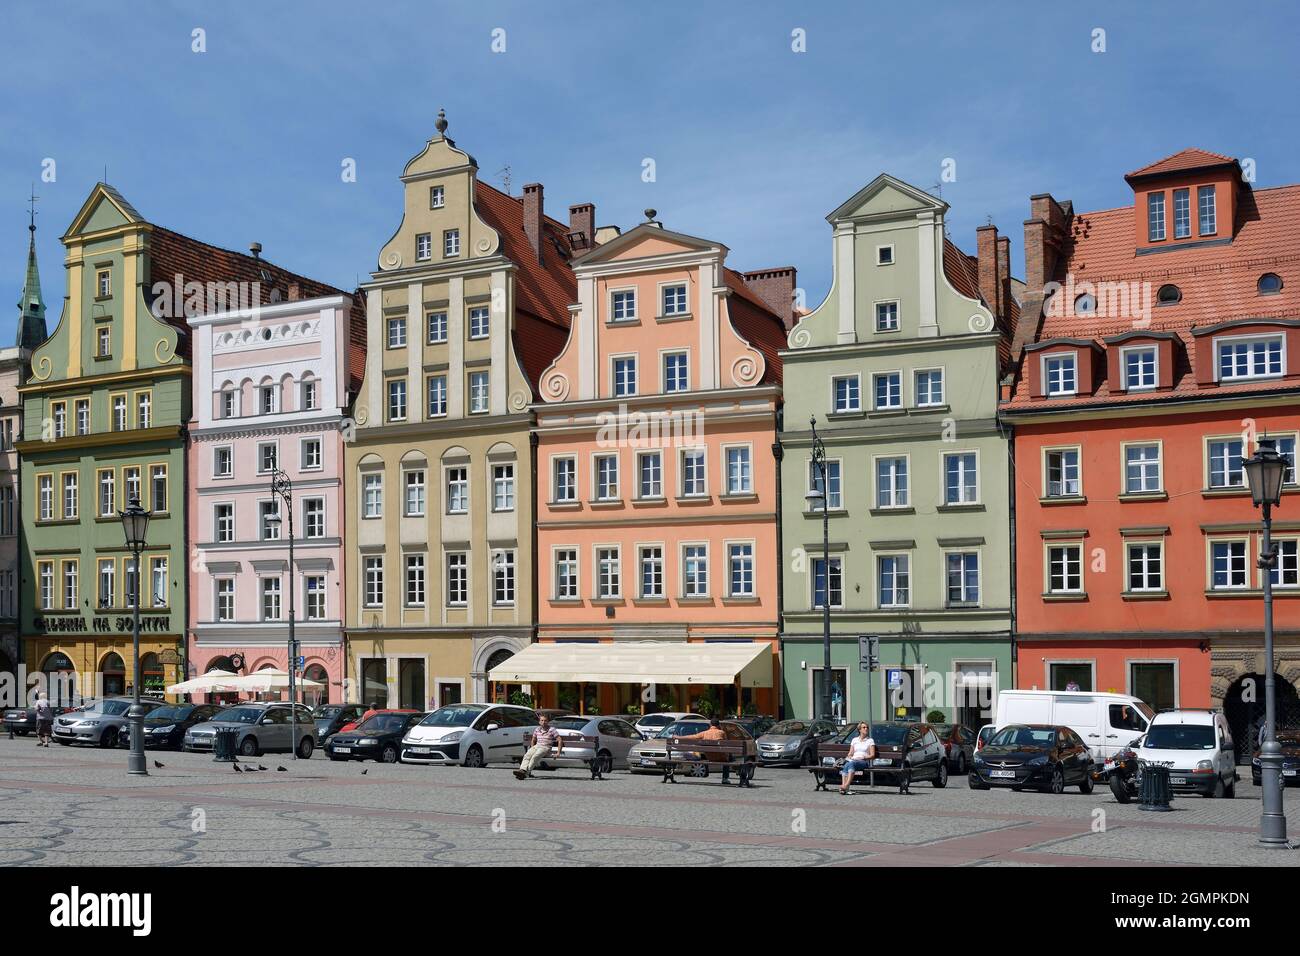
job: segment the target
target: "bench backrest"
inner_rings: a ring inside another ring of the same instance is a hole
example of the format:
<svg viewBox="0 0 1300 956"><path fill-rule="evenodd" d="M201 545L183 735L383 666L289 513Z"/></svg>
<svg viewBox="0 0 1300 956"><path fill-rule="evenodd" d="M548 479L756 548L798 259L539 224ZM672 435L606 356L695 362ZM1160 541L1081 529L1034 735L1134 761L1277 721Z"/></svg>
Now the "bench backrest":
<svg viewBox="0 0 1300 956"><path fill-rule="evenodd" d="M696 740L672 738L667 742L667 751L721 753L731 755L744 755L746 751L746 741L725 739L717 740Z"/></svg>
<svg viewBox="0 0 1300 956"><path fill-rule="evenodd" d="M818 743L816 749L818 758L830 757L836 759L847 757L849 750L849 744L829 743Z"/></svg>
<svg viewBox="0 0 1300 956"><path fill-rule="evenodd" d="M599 740L598 736L581 735L567 734L569 735L561 734L558 739L563 742L563 748L586 749L594 749L598 746ZM553 746L553 750L559 745L557 740L557 744Z"/></svg>

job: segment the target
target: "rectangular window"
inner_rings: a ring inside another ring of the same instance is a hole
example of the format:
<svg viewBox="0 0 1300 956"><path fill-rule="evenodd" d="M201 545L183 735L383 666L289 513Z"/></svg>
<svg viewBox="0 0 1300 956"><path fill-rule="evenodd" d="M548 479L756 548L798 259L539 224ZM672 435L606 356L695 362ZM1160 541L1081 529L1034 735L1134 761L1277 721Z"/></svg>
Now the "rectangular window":
<svg viewBox="0 0 1300 956"><path fill-rule="evenodd" d="M596 500L601 501L617 500L619 496L618 481L618 460L616 455L600 455L595 458L596 474Z"/></svg>
<svg viewBox="0 0 1300 956"><path fill-rule="evenodd" d="M234 508L233 504L225 503L214 505L214 538L219 543L229 543L235 541Z"/></svg>
<svg viewBox="0 0 1300 956"><path fill-rule="evenodd" d="M639 594L642 599L662 599L664 595L664 567L662 546L646 546L639 549Z"/></svg>
<svg viewBox="0 0 1300 956"><path fill-rule="evenodd" d="M434 375L429 377L427 381L428 401L428 418L444 417L447 413L447 379L445 375Z"/></svg>
<svg viewBox="0 0 1300 956"><path fill-rule="evenodd" d="M470 398L469 409L472 414L479 414L489 412L489 372L483 371L470 373L469 380L469 388Z"/></svg>
<svg viewBox="0 0 1300 956"><path fill-rule="evenodd" d="M387 384L387 405L388 421L393 422L404 421L407 416L407 381L403 378L390 380Z"/></svg>
<svg viewBox="0 0 1300 956"><path fill-rule="evenodd" d="M664 353L663 360L664 371L663 378L663 391L667 393L685 391L689 389L688 357L686 352Z"/></svg>
<svg viewBox="0 0 1300 956"><path fill-rule="evenodd" d="M425 558L423 554L405 555L405 606L412 608L424 607L425 603Z"/></svg>
<svg viewBox="0 0 1300 956"><path fill-rule="evenodd" d="M1224 381L1282 375L1285 371L1283 356L1283 338L1279 335L1249 339L1223 341L1217 342L1219 379Z"/></svg>
<svg viewBox="0 0 1300 956"><path fill-rule="evenodd" d="M734 598L752 598L755 594L754 571L754 546L748 543L728 544L728 579L729 595Z"/></svg>
<svg viewBox="0 0 1300 956"><path fill-rule="evenodd" d="M1197 187L1198 201L1199 235L1203 236L1212 235L1216 232L1216 207L1215 186L1211 185Z"/></svg>
<svg viewBox="0 0 1300 956"><path fill-rule="evenodd" d="M578 564L577 551L572 549L564 549L555 551L555 577L554 598L562 600L570 600L579 598L578 581Z"/></svg>
<svg viewBox="0 0 1300 956"><path fill-rule="evenodd" d="M1045 455L1046 483L1046 497L1052 498L1063 497L1077 497L1081 495L1080 472L1080 454L1078 449L1049 450Z"/></svg>
<svg viewBox="0 0 1300 956"><path fill-rule="evenodd" d="M662 481L662 453L657 451L638 454L638 497L642 499L650 499L659 498L663 496Z"/></svg>
<svg viewBox="0 0 1300 956"><path fill-rule="evenodd" d="M111 357L111 324L104 324L97 327L96 332L96 358L107 358Z"/></svg>
<svg viewBox="0 0 1300 956"><path fill-rule="evenodd" d="M1082 593L1082 566L1081 562L1082 546L1076 544L1055 546L1048 548L1048 593Z"/></svg>
<svg viewBox="0 0 1300 956"><path fill-rule="evenodd" d="M144 501L141 484L141 471L139 467L125 467L123 471L124 493L125 502L128 506L133 502L142 505Z"/></svg>
<svg viewBox="0 0 1300 956"><path fill-rule="evenodd" d="M1187 187L1173 190L1174 234L1176 239L1186 238L1191 235L1190 216L1190 191Z"/></svg>
<svg viewBox="0 0 1300 956"><path fill-rule="evenodd" d="M134 560L130 558L123 558L124 591L125 603L127 607L133 607L137 604L138 582Z"/></svg>
<svg viewBox="0 0 1300 956"><path fill-rule="evenodd" d="M512 606L515 601L515 586L516 556L514 550L501 550L493 552L492 558L493 582L493 606Z"/></svg>
<svg viewBox="0 0 1300 956"><path fill-rule="evenodd" d="M430 186L430 209L439 209L444 207L445 203L445 191L444 186L440 185Z"/></svg>
<svg viewBox="0 0 1300 956"><path fill-rule="evenodd" d="M909 505L908 465L906 457L877 458L876 469L876 508L903 508Z"/></svg>
<svg viewBox="0 0 1300 956"><path fill-rule="evenodd" d="M115 584L116 562L111 559L99 559L97 567L97 594L96 603L99 610L115 607Z"/></svg>
<svg viewBox="0 0 1300 956"><path fill-rule="evenodd" d="M900 328L899 319L899 306L897 302L882 302L875 305L876 324L876 332L896 331Z"/></svg>
<svg viewBox="0 0 1300 956"><path fill-rule="evenodd" d="M1153 389L1157 384L1157 350L1153 347L1127 349L1123 352L1124 364L1124 385L1127 390Z"/></svg>
<svg viewBox="0 0 1300 956"><path fill-rule="evenodd" d="M621 357L613 359L613 394L617 397L633 396L637 394L636 357Z"/></svg>
<svg viewBox="0 0 1300 956"><path fill-rule="evenodd" d="M156 514L169 511L167 465L151 465L150 469L151 509Z"/></svg>
<svg viewBox="0 0 1300 956"><path fill-rule="evenodd" d="M263 621L275 621L281 618L281 606L282 586L280 577L264 577L260 579L261 599L261 616Z"/></svg>
<svg viewBox="0 0 1300 956"><path fill-rule="evenodd" d="M215 617L218 622L233 622L235 618L235 581L230 578L220 578L215 580Z"/></svg>
<svg viewBox="0 0 1300 956"><path fill-rule="evenodd" d="M67 433L67 407L66 402L55 402L51 404L52 414L53 436L56 440L65 437Z"/></svg>
<svg viewBox="0 0 1300 956"><path fill-rule="evenodd" d="M326 530L325 519L325 502L323 498L304 498L303 503L303 513L304 539L319 539L325 537Z"/></svg>
<svg viewBox="0 0 1300 956"><path fill-rule="evenodd" d="M500 464L492 466L493 495L493 512L509 512L515 510L515 473L513 464Z"/></svg>
<svg viewBox="0 0 1300 956"><path fill-rule="evenodd" d="M666 317L684 315L689 313L687 298L687 286L683 284L675 284L662 287L662 315Z"/></svg>
<svg viewBox="0 0 1300 956"><path fill-rule="evenodd" d="M235 392L232 390L223 390L220 394L220 417L224 419L230 419L235 417Z"/></svg>
<svg viewBox="0 0 1300 956"><path fill-rule="evenodd" d="M814 461L809 460L809 490L825 492L827 496L826 505L827 510L836 510L842 507L841 486L841 463L837 460L829 460L824 461L828 488L823 488L821 470Z"/></svg>
<svg viewBox="0 0 1300 956"><path fill-rule="evenodd" d="M15 490L13 485L3 483L0 487L0 535L9 536L16 534L15 509ZM7 616L1 612L0 616Z"/></svg>
<svg viewBox="0 0 1300 956"><path fill-rule="evenodd" d="M306 439L300 443L300 470L319 470L323 467L322 452L322 444L320 439Z"/></svg>
<svg viewBox="0 0 1300 956"><path fill-rule="evenodd" d="M1073 395L1077 393L1076 358L1074 354L1064 355L1048 356L1043 359L1044 375L1046 386L1046 395L1053 396Z"/></svg>
<svg viewBox="0 0 1300 956"><path fill-rule="evenodd" d="M829 587L829 606L833 608L843 607L842 576L842 558L835 557L829 560L829 581L826 560L819 558L814 560L812 608L821 609L827 606L827 595Z"/></svg>
<svg viewBox="0 0 1300 956"><path fill-rule="evenodd" d="M611 321L633 321L637 318L636 307L636 290L616 290L611 293Z"/></svg>
<svg viewBox="0 0 1300 956"><path fill-rule="evenodd" d="M901 376L899 372L889 372L873 374L874 392L874 409L879 410L898 409L902 407Z"/></svg>
<svg viewBox="0 0 1300 956"><path fill-rule="evenodd" d="M1274 543L1277 549L1277 556L1276 565L1271 572L1272 585L1276 588L1288 588L1292 589L1300 587L1300 539L1275 539Z"/></svg>
<svg viewBox="0 0 1300 956"><path fill-rule="evenodd" d="M168 560L164 555L150 558L151 603L153 607L158 608L168 607Z"/></svg>
<svg viewBox="0 0 1300 956"><path fill-rule="evenodd" d="M309 575L304 578L304 601L307 620L319 621L326 619L326 578L322 575Z"/></svg>
<svg viewBox="0 0 1300 956"><path fill-rule="evenodd" d="M428 344L439 344L447 342L448 333L447 314L444 310L427 313L427 338Z"/></svg>
<svg viewBox="0 0 1300 956"><path fill-rule="evenodd" d="M213 458L213 474L214 478L233 477L233 453L229 446L215 448Z"/></svg>
<svg viewBox="0 0 1300 956"><path fill-rule="evenodd" d="M40 606L42 610L52 610L54 599L54 570L53 563L48 561L41 561L39 565Z"/></svg>
<svg viewBox="0 0 1300 956"><path fill-rule="evenodd" d="M408 517L419 517L425 515L425 473L423 469L409 469L404 472L405 485L404 514Z"/></svg>
<svg viewBox="0 0 1300 956"><path fill-rule="evenodd" d="M279 513L277 501L259 501L259 531L260 539L266 541L279 540L281 536L281 523L279 519Z"/></svg>
<svg viewBox="0 0 1300 956"><path fill-rule="evenodd" d="M619 548L598 548L597 553L597 598L605 600L618 599L621 595L621 560Z"/></svg>
<svg viewBox="0 0 1300 956"><path fill-rule="evenodd" d="M1208 445L1209 481L1209 488L1245 487L1244 472L1242 468L1243 444L1241 439L1211 440Z"/></svg>
<svg viewBox="0 0 1300 956"><path fill-rule="evenodd" d="M54 519L54 496L53 475L40 475L38 479L38 520L45 521L50 521Z"/></svg>
<svg viewBox="0 0 1300 956"><path fill-rule="evenodd" d="M924 407L939 406L944 404L944 394L943 371L938 369L916 371L915 380L916 401L917 407Z"/></svg>
<svg viewBox="0 0 1300 956"><path fill-rule="evenodd" d="M576 463L573 457L558 457L553 459L552 468L553 472L552 489L553 501L557 503L562 502L571 502L577 500L576 476Z"/></svg>
<svg viewBox="0 0 1300 956"><path fill-rule="evenodd" d="M259 387L259 410L261 414L270 414L277 411L277 389L273 384Z"/></svg>
<svg viewBox="0 0 1300 956"><path fill-rule="evenodd" d="M97 273L97 291L96 293L98 297L108 297L112 295L112 291L111 270L99 270Z"/></svg>
<svg viewBox="0 0 1300 956"><path fill-rule="evenodd" d="M699 497L707 494L706 479L706 464L705 451L701 449L688 449L681 452L681 496L686 497Z"/></svg>
<svg viewBox="0 0 1300 956"><path fill-rule="evenodd" d="M316 380L308 379L301 382L301 407L305 410L316 410L318 407L318 389Z"/></svg>
<svg viewBox="0 0 1300 956"><path fill-rule="evenodd" d="M1136 494L1161 491L1161 476L1160 445L1155 443L1125 446L1125 494Z"/></svg>
<svg viewBox="0 0 1300 956"><path fill-rule="evenodd" d="M980 601L979 574L979 552L962 552L946 554L947 602L949 606L978 605Z"/></svg>
<svg viewBox="0 0 1300 956"><path fill-rule="evenodd" d="M274 442L268 442L258 444L258 473L267 474L272 473L278 469L278 445Z"/></svg>
<svg viewBox="0 0 1300 956"><path fill-rule="evenodd" d="M469 310L469 338L473 340L489 338L490 333L490 312L488 307L474 307Z"/></svg>
<svg viewBox="0 0 1300 956"><path fill-rule="evenodd" d="M750 494L753 490L750 448L742 445L741 447L730 447L726 449L727 494L732 495Z"/></svg>
<svg viewBox="0 0 1300 956"><path fill-rule="evenodd" d="M682 593L684 598L707 597L709 593L707 545L687 545L682 548L683 586Z"/></svg>
<svg viewBox="0 0 1300 956"><path fill-rule="evenodd" d="M79 511L78 488L78 476L76 472L62 474L62 516L64 520L75 520L78 516Z"/></svg>
<svg viewBox="0 0 1300 956"><path fill-rule="evenodd" d="M460 234L458 229L445 230L443 234L444 249L443 254L445 258L451 258L459 256L460 250Z"/></svg>
<svg viewBox="0 0 1300 956"><path fill-rule="evenodd" d="M446 505L448 514L467 514L469 509L469 493L468 468L464 466L450 467L446 472Z"/></svg>
<svg viewBox="0 0 1300 956"><path fill-rule="evenodd" d="M394 316L387 319L387 348L392 349L405 347L407 343L407 324L405 316Z"/></svg>
<svg viewBox="0 0 1300 956"><path fill-rule="evenodd" d="M366 474L363 478L363 518L378 518L382 516L383 495L382 490L382 475L376 474Z"/></svg>
<svg viewBox="0 0 1300 956"><path fill-rule="evenodd" d="M464 552L447 552L446 557L447 589L447 606L452 607L465 607L468 603L468 555Z"/></svg>
<svg viewBox="0 0 1300 956"><path fill-rule="evenodd" d="M1247 559L1247 543L1243 541L1216 541L1211 543L1212 575L1212 588L1217 589L1243 589L1249 586Z"/></svg>
<svg viewBox="0 0 1300 956"><path fill-rule="evenodd" d="M894 607L907 607L910 603L910 560L908 555L882 555L877 558L879 607L883 608Z"/></svg>
<svg viewBox="0 0 1300 956"><path fill-rule="evenodd" d="M78 606L78 563L74 561L63 561L62 566L63 590L63 610L76 610Z"/></svg>
<svg viewBox="0 0 1300 956"><path fill-rule="evenodd" d="M856 412L861 410L860 380L858 375L851 375L847 376L837 376L832 379L834 399L834 411L839 414Z"/></svg>
<svg viewBox="0 0 1300 956"><path fill-rule="evenodd" d="M127 397L122 394L112 396L112 430L117 431L123 431L127 429Z"/></svg>
<svg viewBox="0 0 1300 956"><path fill-rule="evenodd" d="M87 435L90 431L90 401L85 399L80 399L75 402L75 427L77 435Z"/></svg>
<svg viewBox="0 0 1300 956"><path fill-rule="evenodd" d="M1127 590L1131 592L1159 592L1163 590L1162 558L1162 546L1157 543L1138 543L1127 545Z"/></svg>
<svg viewBox="0 0 1300 956"><path fill-rule="evenodd" d="M369 556L364 559L364 603L366 607L381 607L383 603L384 581L384 571L383 558L379 556Z"/></svg>
<svg viewBox="0 0 1300 956"><path fill-rule="evenodd" d="M431 259L431 233L421 233L416 235L415 240L416 251L415 256L417 261L426 261Z"/></svg>
<svg viewBox="0 0 1300 956"><path fill-rule="evenodd" d="M1152 242L1162 241L1166 238L1165 215L1165 198L1163 192L1153 192L1148 194L1148 240Z"/></svg>
<svg viewBox="0 0 1300 956"><path fill-rule="evenodd" d="M978 493L977 457L975 453L959 453L944 455L945 473L945 503L949 505L972 504L978 503L979 498Z"/></svg>

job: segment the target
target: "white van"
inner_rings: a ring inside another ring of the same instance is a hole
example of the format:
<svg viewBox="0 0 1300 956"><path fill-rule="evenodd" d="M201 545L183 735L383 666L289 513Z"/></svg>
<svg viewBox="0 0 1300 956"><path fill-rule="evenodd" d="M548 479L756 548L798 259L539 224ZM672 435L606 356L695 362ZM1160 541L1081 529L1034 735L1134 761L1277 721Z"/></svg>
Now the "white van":
<svg viewBox="0 0 1300 956"><path fill-rule="evenodd" d="M1146 732L1155 712L1146 703L1129 695L1110 693L1076 691L1014 690L1000 691L997 700L995 722L997 729L1014 724L1037 724L1065 726L1076 732L1087 744L1095 760L1099 763L1123 749Z"/></svg>
<svg viewBox="0 0 1300 956"><path fill-rule="evenodd" d="M1171 788L1176 791L1197 792L1207 797L1234 797L1237 777L1233 741L1227 721L1222 713L1203 709L1164 711L1155 716L1137 754L1140 765L1153 765L1169 767Z"/></svg>

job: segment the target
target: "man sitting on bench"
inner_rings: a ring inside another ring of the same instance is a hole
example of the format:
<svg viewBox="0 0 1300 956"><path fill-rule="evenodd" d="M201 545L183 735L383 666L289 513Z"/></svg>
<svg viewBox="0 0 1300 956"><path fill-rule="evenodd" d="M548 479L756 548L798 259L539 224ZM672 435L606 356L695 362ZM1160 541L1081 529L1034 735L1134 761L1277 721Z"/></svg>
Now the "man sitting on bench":
<svg viewBox="0 0 1300 956"><path fill-rule="evenodd" d="M717 718L712 718L708 729L696 734L676 738L681 741L698 740L704 741L711 740L723 740L727 738ZM730 760L726 754L705 752L700 755L705 760ZM724 763L722 770L722 784L729 784L730 767Z"/></svg>
<svg viewBox="0 0 1300 956"><path fill-rule="evenodd" d="M561 736L555 728L550 725L550 718L546 713L538 714L539 724L530 737L532 744L522 758L520 768L514 771L515 777L521 780L533 777L533 768L544 758L549 755L552 747L560 746Z"/></svg>
<svg viewBox="0 0 1300 956"><path fill-rule="evenodd" d="M850 793L849 788L856 773L869 770L876 751L874 741L870 736L869 725L865 722L859 722L857 735L849 742L849 750L841 769L841 779L840 794L845 795Z"/></svg>

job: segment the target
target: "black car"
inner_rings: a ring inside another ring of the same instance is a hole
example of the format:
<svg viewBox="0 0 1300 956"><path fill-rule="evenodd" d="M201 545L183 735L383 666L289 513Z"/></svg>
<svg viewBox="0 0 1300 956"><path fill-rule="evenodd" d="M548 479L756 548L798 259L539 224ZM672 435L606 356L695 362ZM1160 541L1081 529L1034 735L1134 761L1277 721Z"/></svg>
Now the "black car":
<svg viewBox="0 0 1300 956"><path fill-rule="evenodd" d="M999 730L985 746L975 754L969 779L971 789L986 790L994 786L1007 786L1013 789L1035 788L1056 794L1063 793L1067 786L1077 785L1083 794L1091 793L1093 788L1093 760L1088 747L1072 729L1062 726L1033 724L1029 725L1010 725Z"/></svg>
<svg viewBox="0 0 1300 956"><path fill-rule="evenodd" d="M975 749L976 734L970 728L960 724L934 724L933 727L945 750L950 772L960 776L967 774Z"/></svg>
<svg viewBox="0 0 1300 956"><path fill-rule="evenodd" d="M313 718L319 743L322 747L330 736L337 732L345 725L359 720L369 708L360 704L324 704L313 710Z"/></svg>
<svg viewBox="0 0 1300 956"><path fill-rule="evenodd" d="M1282 753L1282 761L1281 778L1283 786L1300 784L1300 732L1279 730L1275 734ZM1256 786L1261 786L1262 774L1259 749L1256 748L1251 763L1252 782Z"/></svg>
<svg viewBox="0 0 1300 956"><path fill-rule="evenodd" d="M223 705L179 703L164 705L148 713L142 721L142 728L145 748L181 750L185 732L193 725L210 720L218 713L227 708ZM124 748L129 748L129 732L118 734L118 746Z"/></svg>
<svg viewBox="0 0 1300 956"><path fill-rule="evenodd" d="M884 722L870 725L870 734L876 749L876 755L872 762L871 773L887 782L896 783L905 791L911 782L928 780L936 788L946 787L949 775L944 749L931 725L911 722ZM854 725L832 739L835 743L848 744L858 737L858 726ZM856 779L869 780L868 772L862 771Z"/></svg>
<svg viewBox="0 0 1300 956"><path fill-rule="evenodd" d="M375 760L387 763L397 763L400 755L401 743L408 730L420 722L428 714L414 711L382 711L374 714L354 729L333 734L325 744L325 751L330 760Z"/></svg>

